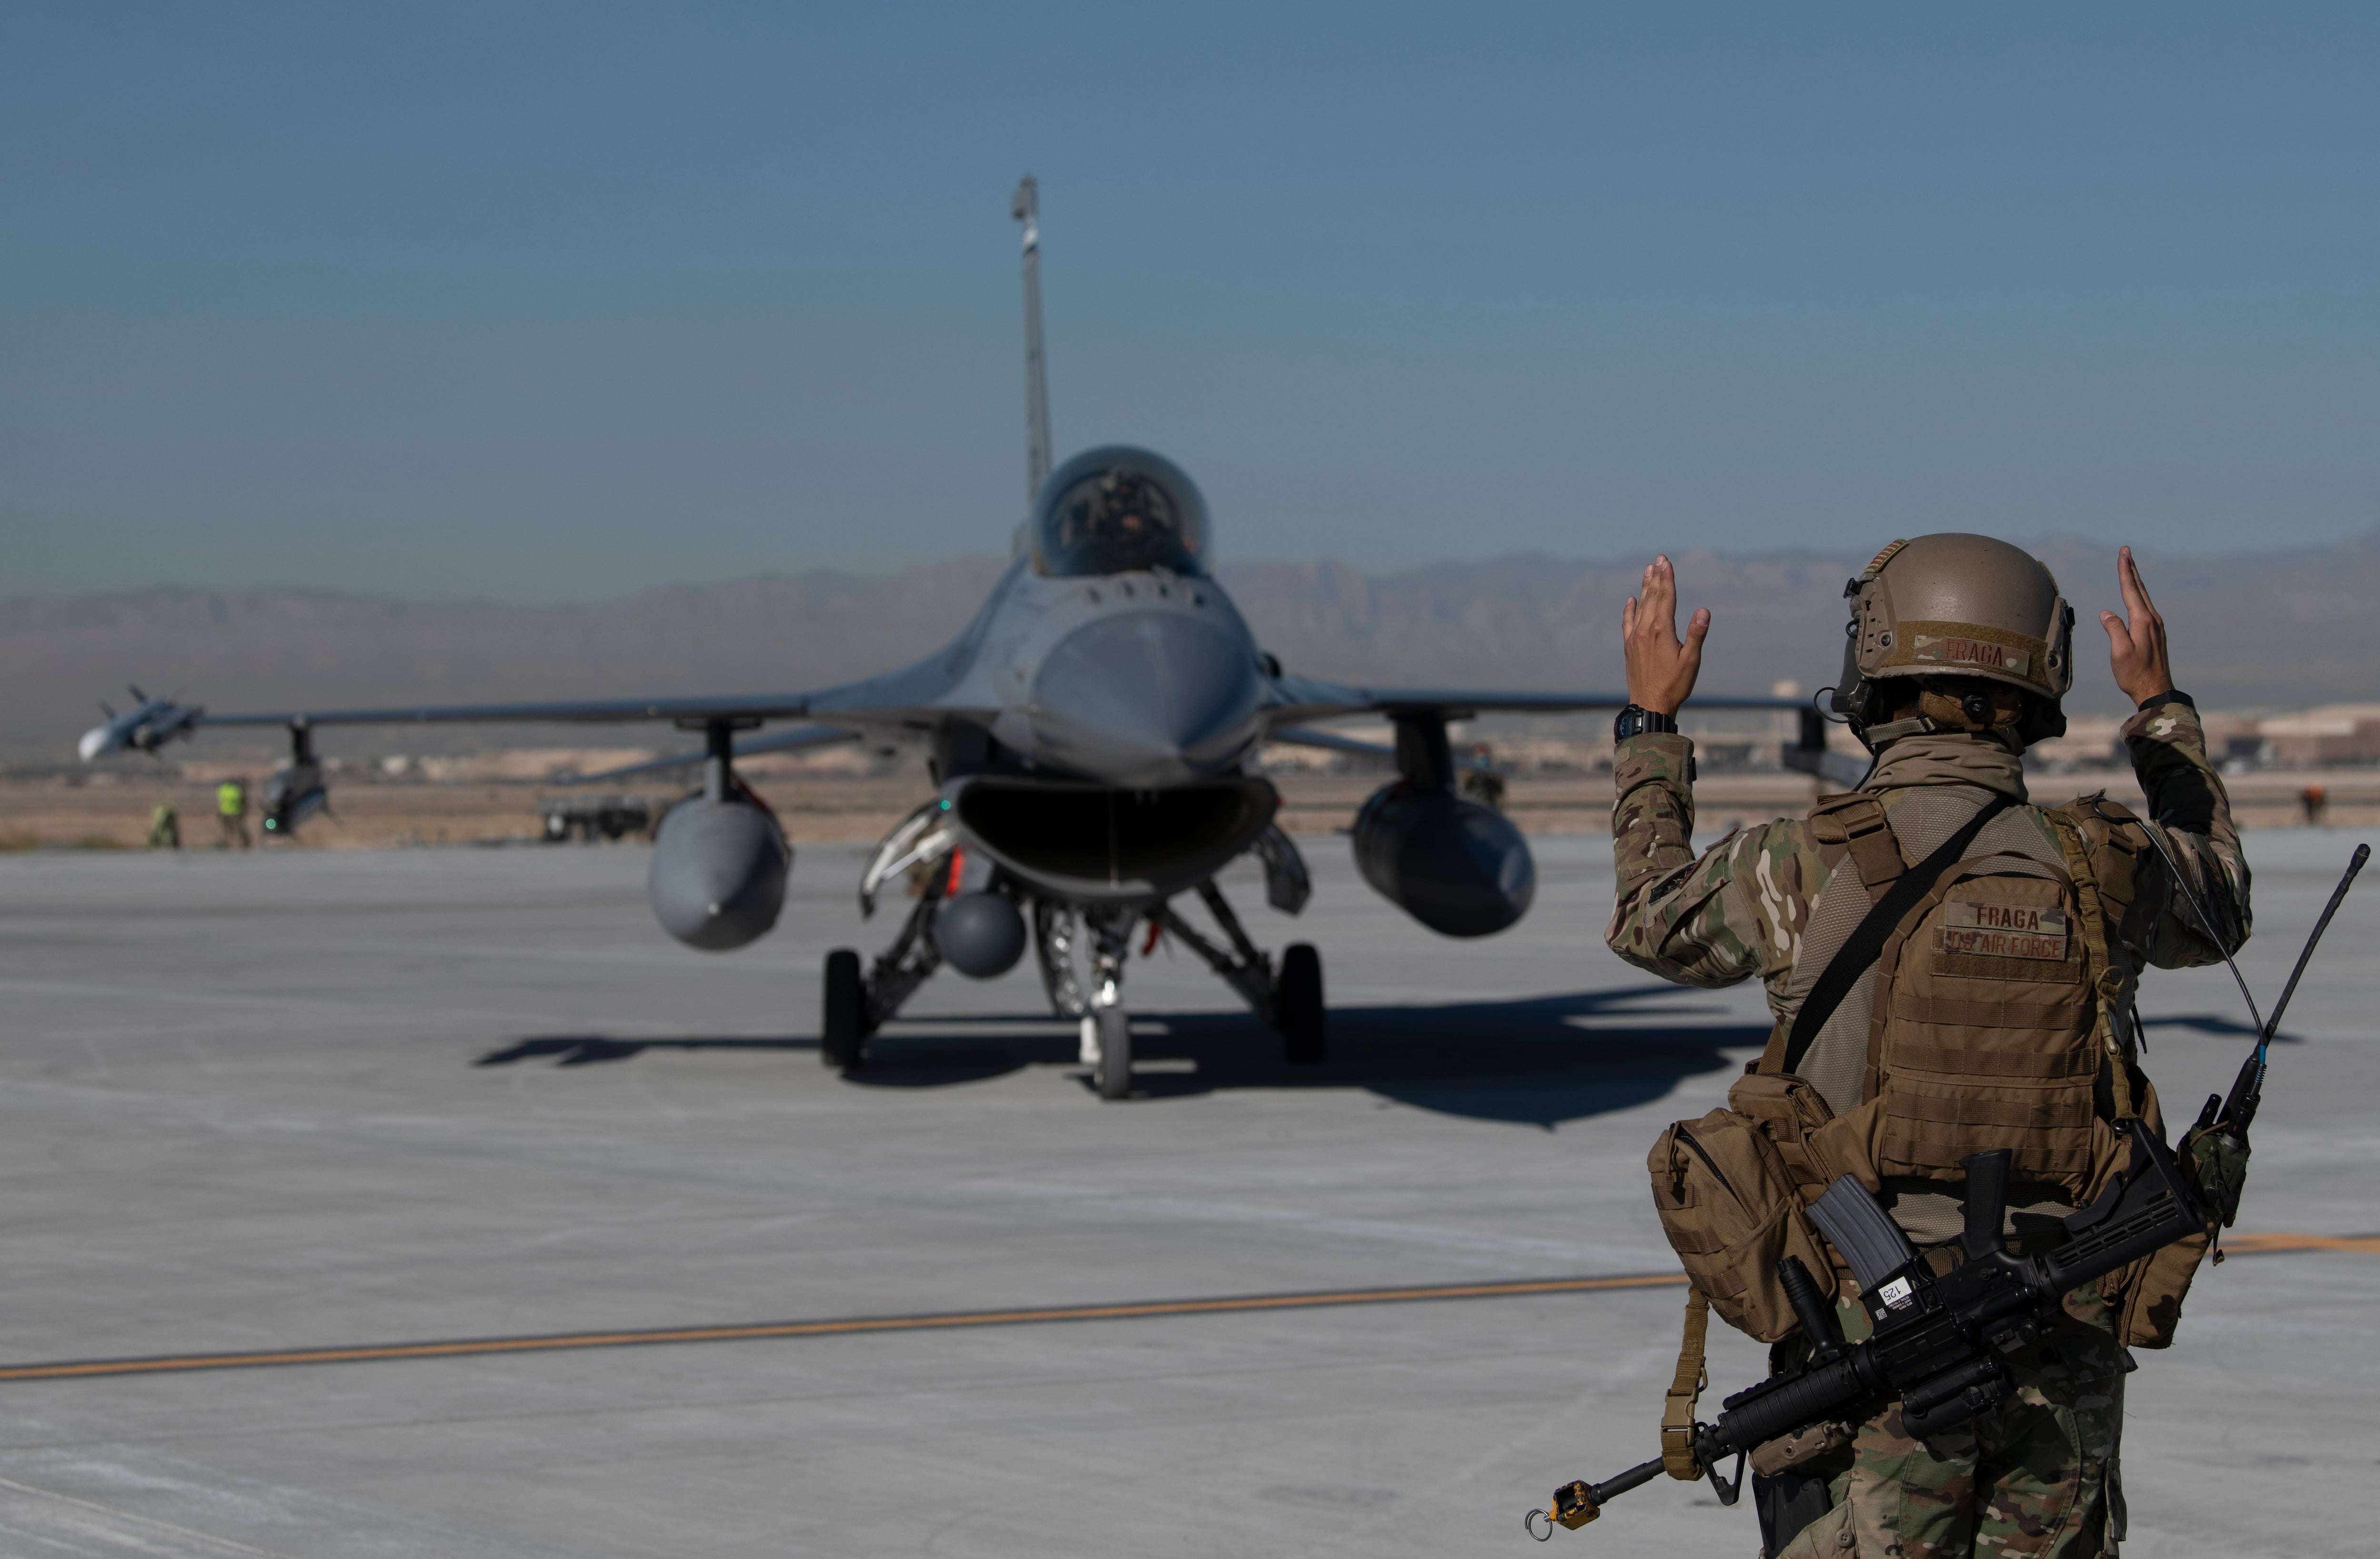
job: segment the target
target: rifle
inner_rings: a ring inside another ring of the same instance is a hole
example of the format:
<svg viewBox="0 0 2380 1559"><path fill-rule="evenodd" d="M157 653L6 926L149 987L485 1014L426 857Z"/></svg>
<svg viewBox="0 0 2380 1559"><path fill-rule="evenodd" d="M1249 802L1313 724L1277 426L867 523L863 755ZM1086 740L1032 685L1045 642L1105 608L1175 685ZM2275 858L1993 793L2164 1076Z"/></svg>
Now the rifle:
<svg viewBox="0 0 2380 1559"><path fill-rule="evenodd" d="M2095 1202L2061 1220L2071 1237L2046 1254L2020 1255L2001 1236L2011 1154L2005 1149L1967 1157L1965 1219L1957 1264L1939 1273L1855 1177L1844 1175L1811 1206L1810 1216L1852 1270L1873 1334L1858 1344L1846 1344L1828 1298L1799 1259L1788 1255L1778 1264L1780 1281L1814 1351L1805 1362L1728 1397L1716 1422L1694 1426L1694 1455L1724 1505L1737 1502L1747 1456L1780 1442L1777 1471L1799 1459L1790 1449L1829 1422L1864 1419L1867 1405L1900 1398L1906 1430L1919 1438L1965 1422L2006 1402L2014 1386L2002 1358L2038 1338L2068 1293L2206 1227L2208 1220L2171 1152L2136 1118L2122 1123L2130 1142L2126 1168ZM1600 1483L1575 1481L1556 1492L1550 1510L1533 1510L1524 1521L1533 1536L1547 1541L1555 1524L1576 1529L1596 1518L1608 1501L1662 1474L1666 1464L1658 1456ZM1718 1468L1730 1455L1737 1459L1731 1479L1722 1479Z"/></svg>

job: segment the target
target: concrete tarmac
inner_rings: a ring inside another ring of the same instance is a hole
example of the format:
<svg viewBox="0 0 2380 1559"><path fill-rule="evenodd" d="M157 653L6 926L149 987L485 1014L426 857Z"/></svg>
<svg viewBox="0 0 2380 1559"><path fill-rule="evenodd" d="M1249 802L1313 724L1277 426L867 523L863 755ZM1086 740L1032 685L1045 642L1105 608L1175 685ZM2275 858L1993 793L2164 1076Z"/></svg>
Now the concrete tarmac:
<svg viewBox="0 0 2380 1559"><path fill-rule="evenodd" d="M1676 1271L1646 1199L1642 1159L1662 1124L1711 1108L1766 1032L1758 993L1667 988L1607 954L1608 846L1541 838L1538 903L1513 932L1465 945L1425 932L1361 885L1339 840L1308 841L1318 889L1300 921L1271 915L1247 875L1233 891L1259 941L1318 943L1333 1008L1333 1061L1299 1070L1192 960L1161 950L1129 975L1142 1069L1135 1100L1100 1104L1026 967L989 984L938 976L852 1078L817 1064L818 970L828 947L878 947L893 927L856 916L856 848L805 848L779 930L743 954L707 956L672 944L650 920L635 847L0 858L1 1364ZM103 1556L1237 1555L1528 1553L1520 1516L1571 1477L1604 1477L1653 1453L1682 1293L1655 1285L1500 1297L0 1383L0 1556ZM2131 1376L2124 1472L2135 1553L2179 1556L2367 1553L2380 1254L2348 1248L2246 1256L2201 1275L2177 1346ZM2378 883L2349 900L2278 1046L2241 1228L2343 1236L2380 1232ZM2229 1079L2250 1029L2221 968L2151 979L2149 1066L2179 1114ZM2258 934L2243 964L2269 1001L2352 842L2345 833L2253 834ZM1750 1512L1664 1480L1545 1552L1747 1555L1757 1546ZM1718 1336L1707 1406L1762 1372L1762 1349Z"/></svg>

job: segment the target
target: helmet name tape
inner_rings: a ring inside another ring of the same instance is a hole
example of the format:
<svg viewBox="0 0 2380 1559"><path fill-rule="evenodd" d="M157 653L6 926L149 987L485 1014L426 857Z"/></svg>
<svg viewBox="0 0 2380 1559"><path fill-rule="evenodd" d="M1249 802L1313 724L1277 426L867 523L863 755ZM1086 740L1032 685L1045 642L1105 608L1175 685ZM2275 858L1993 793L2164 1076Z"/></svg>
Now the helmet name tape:
<svg viewBox="0 0 2380 1559"><path fill-rule="evenodd" d="M1998 632L1974 625L1910 623L1902 625L1906 636L1886 664L1938 664L1945 667L2000 671L2014 676L2044 680L2034 667L2047 648L2042 640L2010 633Z"/></svg>

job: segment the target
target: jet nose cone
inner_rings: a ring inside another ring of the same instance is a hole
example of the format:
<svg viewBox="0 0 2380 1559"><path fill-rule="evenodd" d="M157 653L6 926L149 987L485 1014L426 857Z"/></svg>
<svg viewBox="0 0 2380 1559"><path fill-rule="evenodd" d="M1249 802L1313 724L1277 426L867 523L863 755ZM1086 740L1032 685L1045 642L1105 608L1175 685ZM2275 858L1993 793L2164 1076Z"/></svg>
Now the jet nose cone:
<svg viewBox="0 0 2380 1559"><path fill-rule="evenodd" d="M1240 637L1208 622L1172 611L1119 613L1084 626L1061 640L1045 660L1033 684L1035 737L1051 758L1118 786L1157 787L1201 778L1237 760L1254 738L1260 695L1253 650Z"/></svg>
<svg viewBox="0 0 2380 1559"><path fill-rule="evenodd" d="M103 725L88 731L80 737L78 749L81 761L88 762L99 756L114 749L115 745L115 733L111 725Z"/></svg>

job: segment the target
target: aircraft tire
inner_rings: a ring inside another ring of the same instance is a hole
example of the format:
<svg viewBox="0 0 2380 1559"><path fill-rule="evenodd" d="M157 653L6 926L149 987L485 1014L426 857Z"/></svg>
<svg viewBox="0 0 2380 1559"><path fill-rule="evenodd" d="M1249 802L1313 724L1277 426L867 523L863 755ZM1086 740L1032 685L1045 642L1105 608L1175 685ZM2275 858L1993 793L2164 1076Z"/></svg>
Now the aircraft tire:
<svg viewBox="0 0 2380 1559"><path fill-rule="evenodd" d="M1325 1060L1327 1050L1327 1018L1321 967L1318 950L1310 944L1293 944L1284 949L1274 997L1277 1024L1283 1037L1285 1060L1293 1064L1315 1064Z"/></svg>
<svg viewBox="0 0 2380 1559"><path fill-rule="evenodd" d="M1111 1101L1128 1098L1131 1089L1131 1041L1128 1012L1119 1005L1096 1008L1094 1016L1099 1028L1099 1055L1094 1076L1100 1099Z"/></svg>
<svg viewBox="0 0 2380 1559"><path fill-rule="evenodd" d="M820 1054L822 1065L838 1071L858 1067L867 1031L867 993L858 953L840 948L828 954L824 968Z"/></svg>

